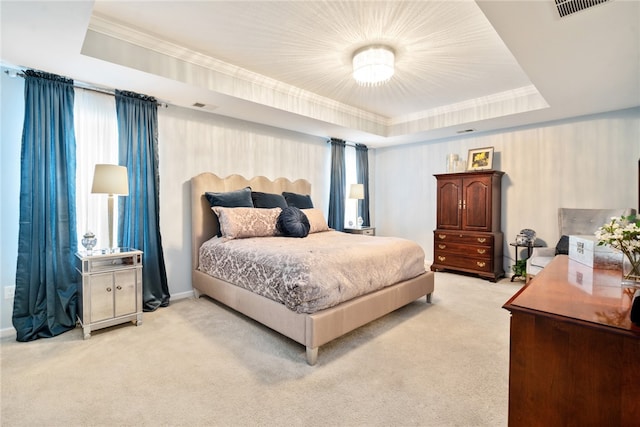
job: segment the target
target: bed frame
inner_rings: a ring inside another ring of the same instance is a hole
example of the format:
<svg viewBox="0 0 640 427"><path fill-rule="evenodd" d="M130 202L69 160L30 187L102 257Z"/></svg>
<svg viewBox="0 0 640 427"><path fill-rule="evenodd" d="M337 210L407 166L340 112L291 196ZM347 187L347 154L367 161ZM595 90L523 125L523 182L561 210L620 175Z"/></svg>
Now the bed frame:
<svg viewBox="0 0 640 427"><path fill-rule="evenodd" d="M232 175L226 178L221 178L211 173L203 173L191 178L192 216L192 284L196 298L204 294L284 335L305 346L307 363L313 366L317 361L319 346L326 343L424 296L429 304L434 287L434 272L428 271L417 277L385 288L312 314L299 314L274 301L224 281L208 275L198 270L198 256L201 245L218 233L218 223L204 194L206 191L223 192L235 190L249 186L255 191L278 193L286 191L310 195L311 184L303 179L292 182L285 178L278 178L274 182L265 177L257 177L247 179L239 175Z"/></svg>

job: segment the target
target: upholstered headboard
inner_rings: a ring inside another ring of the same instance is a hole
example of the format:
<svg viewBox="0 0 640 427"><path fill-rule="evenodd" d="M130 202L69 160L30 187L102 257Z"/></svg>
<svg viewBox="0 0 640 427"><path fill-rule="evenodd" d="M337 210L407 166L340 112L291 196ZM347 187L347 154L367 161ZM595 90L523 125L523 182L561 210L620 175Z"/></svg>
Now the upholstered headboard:
<svg viewBox="0 0 640 427"><path fill-rule="evenodd" d="M231 175L225 178L221 178L212 173L203 173L191 178L192 222L192 269L197 269L199 249L203 243L218 234L218 222L205 195L205 192L226 192L241 189L249 186L253 190L268 193L280 193L284 191L308 195L311 195L311 185L308 181L300 179L293 182L285 178L278 178L272 181L263 176L247 179L239 175Z"/></svg>

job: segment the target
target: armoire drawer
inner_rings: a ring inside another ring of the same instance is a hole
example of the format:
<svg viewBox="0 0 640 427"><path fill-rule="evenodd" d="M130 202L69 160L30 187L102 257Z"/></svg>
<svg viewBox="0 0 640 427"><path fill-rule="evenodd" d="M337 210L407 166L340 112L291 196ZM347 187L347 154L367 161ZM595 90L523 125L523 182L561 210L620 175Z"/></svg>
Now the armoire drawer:
<svg viewBox="0 0 640 427"><path fill-rule="evenodd" d="M471 270L486 272L491 272L493 269L493 264L492 259L488 258L468 257L450 253L436 252L434 260L437 264L449 267L456 267Z"/></svg>
<svg viewBox="0 0 640 427"><path fill-rule="evenodd" d="M469 257L491 258L493 251L493 247L485 245L472 245L460 243L455 243L440 241L442 242L435 242L435 253L444 253L464 256Z"/></svg>
<svg viewBox="0 0 640 427"><path fill-rule="evenodd" d="M486 245L492 248L493 244L493 236L490 234L476 234L472 233L450 232L435 230L434 233L434 242L436 245L441 242L457 243L464 244Z"/></svg>

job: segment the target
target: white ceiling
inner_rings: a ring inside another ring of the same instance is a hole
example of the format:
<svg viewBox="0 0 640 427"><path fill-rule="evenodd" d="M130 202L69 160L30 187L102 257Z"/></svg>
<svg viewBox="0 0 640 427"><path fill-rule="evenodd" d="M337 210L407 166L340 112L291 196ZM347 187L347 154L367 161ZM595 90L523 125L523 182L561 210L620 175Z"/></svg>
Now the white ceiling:
<svg viewBox="0 0 640 427"><path fill-rule="evenodd" d="M640 106L640 0L614 0L560 19L553 0L341 1L0 1L3 66L41 69L102 87L130 90L154 96L166 103L192 108L193 103L205 103L204 111L325 137L336 137L377 147L451 137L468 128L479 132L625 108ZM387 85L370 88L360 87L351 78L351 55L358 48L371 43L389 45L396 51L396 73Z"/></svg>

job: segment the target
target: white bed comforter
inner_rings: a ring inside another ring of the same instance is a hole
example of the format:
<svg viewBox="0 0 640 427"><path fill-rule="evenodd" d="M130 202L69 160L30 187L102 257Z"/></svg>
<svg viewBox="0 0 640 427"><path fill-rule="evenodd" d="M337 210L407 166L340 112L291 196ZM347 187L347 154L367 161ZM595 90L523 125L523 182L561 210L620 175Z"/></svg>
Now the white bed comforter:
<svg viewBox="0 0 640 427"><path fill-rule="evenodd" d="M409 240L399 238L348 234L334 231L309 234L306 238L264 237L231 240L215 237L204 243L200 250L199 269L207 274L244 288L281 303L297 313L312 313L399 282L415 277L425 272L424 263L424 252L418 244Z"/></svg>

